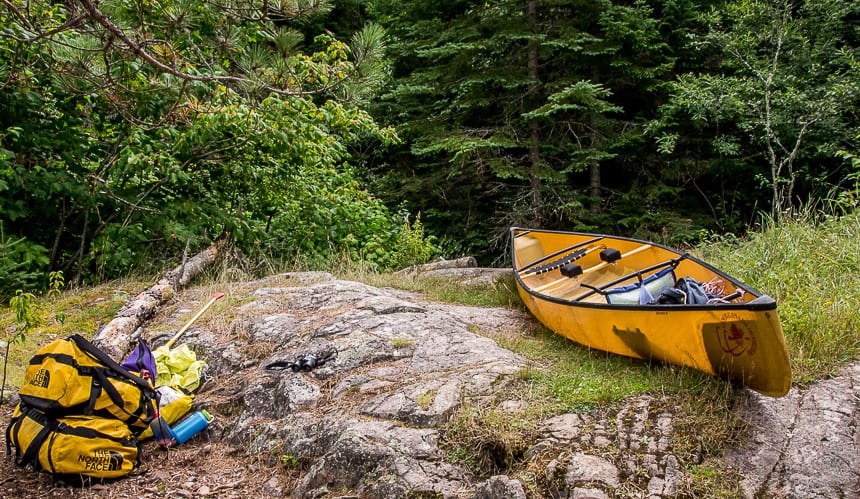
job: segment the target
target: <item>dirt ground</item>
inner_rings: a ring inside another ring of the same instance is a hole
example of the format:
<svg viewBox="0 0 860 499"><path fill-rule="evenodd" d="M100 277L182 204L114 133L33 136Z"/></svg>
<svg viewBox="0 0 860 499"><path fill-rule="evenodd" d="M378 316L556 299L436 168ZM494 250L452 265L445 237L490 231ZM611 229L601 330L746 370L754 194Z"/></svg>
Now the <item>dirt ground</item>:
<svg viewBox="0 0 860 499"><path fill-rule="evenodd" d="M13 449L11 457L5 447L5 431L13 409L4 403L0 413L4 435L3 458L0 464L0 499L39 498L104 498L209 497L228 498L271 497L284 496L289 489L285 486L290 478L283 468L269 466L222 442L214 442L206 432L199 434L181 446L163 450L151 439L141 444L140 465L126 477L102 483L72 484L57 480L46 473L15 467Z"/></svg>

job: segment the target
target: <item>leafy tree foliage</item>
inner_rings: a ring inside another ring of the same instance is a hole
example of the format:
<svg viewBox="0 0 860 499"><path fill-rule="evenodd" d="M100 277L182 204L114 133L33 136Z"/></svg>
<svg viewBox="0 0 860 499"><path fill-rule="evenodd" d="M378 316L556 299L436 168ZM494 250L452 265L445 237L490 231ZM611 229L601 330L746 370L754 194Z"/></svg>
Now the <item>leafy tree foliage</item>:
<svg viewBox="0 0 860 499"><path fill-rule="evenodd" d="M535 225L618 233L677 243L694 239L711 230L741 232L759 209L785 210L807 196L825 197L832 186L856 186L856 153L860 6L847 0L523 0L429 2L425 0L283 0L252 3L229 0L69 0L65 2L0 0L0 275L11 291L43 280L47 269L64 271L70 282L110 277L229 235L248 255L323 260L334 251L384 268L409 264L434 253L433 235L448 256L473 253L484 263L498 263L508 225ZM832 196L849 210L852 194Z"/></svg>
<svg viewBox="0 0 860 499"><path fill-rule="evenodd" d="M299 254L320 259L336 248L380 265L399 264L397 253L411 234L402 234L402 214L392 214L354 180L348 145L359 141L396 142L393 129L380 127L357 105L370 97L380 80L382 30L371 25L355 34L351 46L322 31L309 38L298 29L315 16L332 8L323 1L245 3L231 1L168 0L147 2L74 0L64 3L3 0L0 14L0 106L4 111L0 120L0 271L17 276L18 284L37 284L33 277L47 275L45 269L61 269L75 281L113 277L150 262L178 256L227 233L247 253L285 258Z"/></svg>
<svg viewBox="0 0 860 499"><path fill-rule="evenodd" d="M786 211L810 194L819 197L827 192L815 192L818 185L826 186L841 178L835 170L839 165L834 159L838 150L846 146L857 131L857 110L860 80L850 61L858 52L856 24L860 11L856 2L837 0L819 0L800 3L789 0L737 0L701 13L700 17L709 30L696 39L694 43L719 54L719 70L683 74L676 84L674 98L663 108L670 122L685 114L675 131L663 133L658 139L664 152L674 151L678 141L684 141L695 132L706 130L713 149L710 153L727 159L720 162L735 171L742 171L741 182L754 182L771 193L769 205L774 217Z"/></svg>

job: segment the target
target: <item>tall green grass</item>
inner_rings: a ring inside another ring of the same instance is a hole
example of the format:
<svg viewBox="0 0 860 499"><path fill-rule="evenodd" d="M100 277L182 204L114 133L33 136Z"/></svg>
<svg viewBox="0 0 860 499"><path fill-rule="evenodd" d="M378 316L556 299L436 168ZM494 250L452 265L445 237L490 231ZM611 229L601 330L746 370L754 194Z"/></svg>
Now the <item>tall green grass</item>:
<svg viewBox="0 0 860 499"><path fill-rule="evenodd" d="M825 217L809 209L776 222L766 218L761 230L740 241L729 243L719 241L701 247L702 258L778 301L778 309L790 354L795 383L803 383L835 374L845 363L860 357L860 217L857 213L840 217Z"/></svg>

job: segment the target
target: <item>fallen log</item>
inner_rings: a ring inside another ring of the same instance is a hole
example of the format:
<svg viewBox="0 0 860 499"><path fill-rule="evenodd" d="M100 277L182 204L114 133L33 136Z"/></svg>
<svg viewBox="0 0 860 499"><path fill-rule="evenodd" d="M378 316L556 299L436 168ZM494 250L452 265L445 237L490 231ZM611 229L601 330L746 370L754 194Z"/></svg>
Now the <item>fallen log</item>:
<svg viewBox="0 0 860 499"><path fill-rule="evenodd" d="M441 259L437 261L424 264L415 265L408 267L396 272L398 274L415 274L442 269L461 268L469 268L477 266L477 260L473 257L469 256L451 260Z"/></svg>
<svg viewBox="0 0 860 499"><path fill-rule="evenodd" d="M92 343L115 359L123 359L136 338L138 329L156 313L158 306L168 300L178 291L187 285L202 271L217 260L227 242L227 238L222 238L191 258L166 273L153 285L127 301L110 322L102 326L92 338Z"/></svg>

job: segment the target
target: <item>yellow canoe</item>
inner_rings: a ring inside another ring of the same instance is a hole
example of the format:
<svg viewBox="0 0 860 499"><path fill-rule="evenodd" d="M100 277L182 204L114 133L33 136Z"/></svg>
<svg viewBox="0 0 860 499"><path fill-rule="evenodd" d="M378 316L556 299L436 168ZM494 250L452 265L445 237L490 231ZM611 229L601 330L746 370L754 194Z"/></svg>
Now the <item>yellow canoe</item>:
<svg viewBox="0 0 860 499"><path fill-rule="evenodd" d="M765 395L779 397L787 393L791 384L790 364L775 301L689 254L652 242L604 235L518 228L514 226L511 230L513 266L520 296L533 315L551 330L585 346L631 357L677 364L737 381Z"/></svg>

